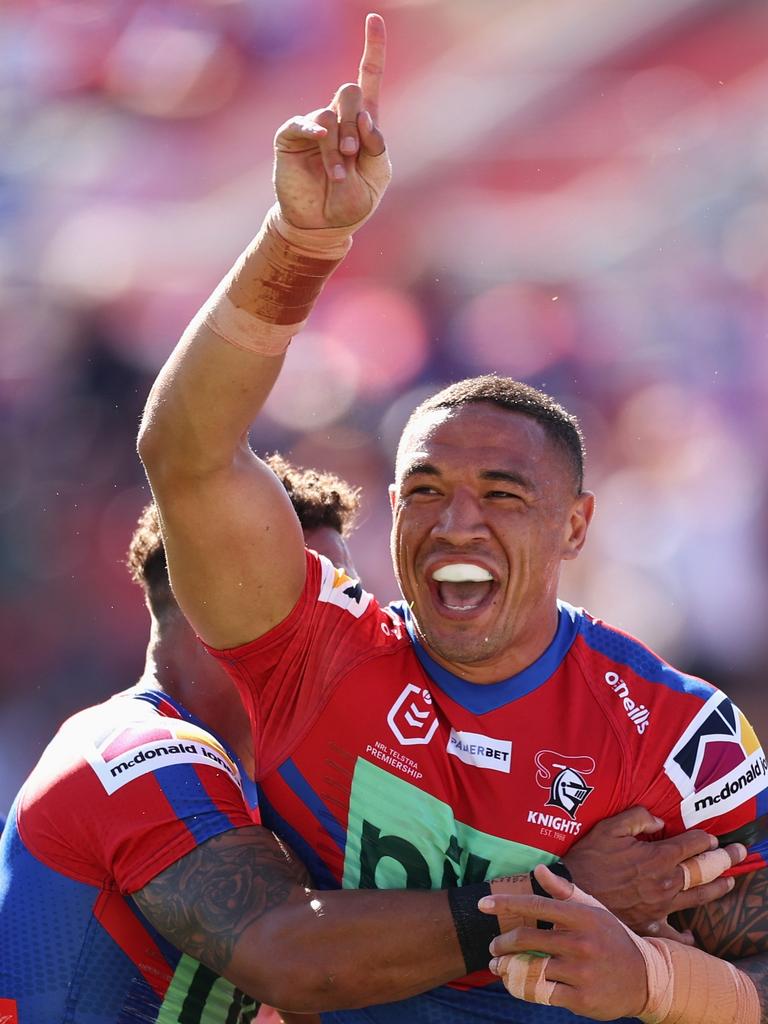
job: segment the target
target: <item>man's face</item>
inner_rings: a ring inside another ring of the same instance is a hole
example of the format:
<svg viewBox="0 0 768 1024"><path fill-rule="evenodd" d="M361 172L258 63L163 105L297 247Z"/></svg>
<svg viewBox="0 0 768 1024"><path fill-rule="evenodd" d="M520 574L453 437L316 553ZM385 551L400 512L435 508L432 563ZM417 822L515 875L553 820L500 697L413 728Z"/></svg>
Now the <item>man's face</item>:
<svg viewBox="0 0 768 1024"><path fill-rule="evenodd" d="M591 494L577 494L574 474L566 455L534 418L486 403L475 403L453 410L437 410L418 419L404 437L398 458L397 481L391 492L393 511L392 555L402 593L411 606L419 632L438 661L467 678L480 682L497 681L527 666L548 646L556 627L556 591L561 560L575 557L584 541L593 506Z"/></svg>
<svg viewBox="0 0 768 1024"><path fill-rule="evenodd" d="M349 575L357 576L351 553L345 539L334 529L329 526L321 526L313 529L304 530L304 537L305 545L328 558L335 566L346 569Z"/></svg>

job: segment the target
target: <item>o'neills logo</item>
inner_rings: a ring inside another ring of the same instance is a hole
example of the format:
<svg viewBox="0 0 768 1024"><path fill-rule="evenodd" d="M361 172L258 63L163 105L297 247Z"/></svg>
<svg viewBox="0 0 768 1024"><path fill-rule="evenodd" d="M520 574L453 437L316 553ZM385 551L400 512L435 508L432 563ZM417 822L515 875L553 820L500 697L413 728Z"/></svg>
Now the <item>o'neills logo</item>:
<svg viewBox="0 0 768 1024"><path fill-rule="evenodd" d="M742 791L757 779L768 776L768 761L762 752L752 761L748 768L736 777L727 781L717 793L711 793L701 798L695 800L694 809L697 812L716 806Z"/></svg>
<svg viewBox="0 0 768 1024"><path fill-rule="evenodd" d="M604 681L614 692L620 700L627 716L634 724L638 733L642 735L649 725L650 713L645 705L636 703L631 697L629 688L623 679L614 671L605 672Z"/></svg>

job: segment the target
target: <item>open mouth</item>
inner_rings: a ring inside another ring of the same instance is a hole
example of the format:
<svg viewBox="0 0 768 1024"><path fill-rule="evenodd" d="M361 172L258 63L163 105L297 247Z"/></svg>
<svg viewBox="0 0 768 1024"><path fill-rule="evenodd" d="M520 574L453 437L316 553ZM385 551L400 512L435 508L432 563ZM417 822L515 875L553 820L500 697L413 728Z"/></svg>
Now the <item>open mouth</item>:
<svg viewBox="0 0 768 1024"><path fill-rule="evenodd" d="M473 562L445 564L432 573L431 582L431 589L439 604L449 613L464 615L479 611L491 600L496 584L492 574L485 568Z"/></svg>

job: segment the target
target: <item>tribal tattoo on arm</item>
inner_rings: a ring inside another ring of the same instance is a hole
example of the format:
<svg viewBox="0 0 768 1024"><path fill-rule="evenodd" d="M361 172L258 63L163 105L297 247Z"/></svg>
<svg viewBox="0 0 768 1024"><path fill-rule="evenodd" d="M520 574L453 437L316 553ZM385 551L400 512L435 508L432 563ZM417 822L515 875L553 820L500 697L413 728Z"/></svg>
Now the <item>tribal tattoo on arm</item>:
<svg viewBox="0 0 768 1024"><path fill-rule="evenodd" d="M156 929L176 947L221 974L226 971L238 940L249 926L274 907L285 902L293 892L309 883L305 870L265 827L254 826L236 829L211 838L162 872L142 889L133 894L134 901Z"/></svg>
<svg viewBox="0 0 768 1024"><path fill-rule="evenodd" d="M670 919L679 930L687 928L693 932L698 945L706 951L722 959L730 961L751 978L757 990L762 1009L762 1024L768 1024L768 868L753 873L737 877L734 889L723 897L709 904L679 912Z"/></svg>

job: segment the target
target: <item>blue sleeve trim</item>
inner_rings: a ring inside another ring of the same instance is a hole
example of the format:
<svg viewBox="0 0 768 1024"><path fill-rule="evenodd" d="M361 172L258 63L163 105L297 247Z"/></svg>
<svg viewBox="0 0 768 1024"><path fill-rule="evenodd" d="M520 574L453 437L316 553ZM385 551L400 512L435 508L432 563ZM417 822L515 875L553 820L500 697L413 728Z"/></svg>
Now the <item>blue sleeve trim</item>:
<svg viewBox="0 0 768 1024"><path fill-rule="evenodd" d="M206 790L193 764L177 764L164 767L155 772L154 776L177 816L186 826L195 839L198 845L213 836L237 827L226 814L218 808Z"/></svg>
<svg viewBox="0 0 768 1024"><path fill-rule="evenodd" d="M704 700L709 699L715 691L715 687L703 680L676 670L639 641L601 622L582 617L581 636L585 644L593 650L628 668L636 674L649 682L665 686L675 691L694 695Z"/></svg>

